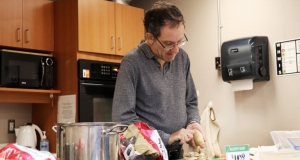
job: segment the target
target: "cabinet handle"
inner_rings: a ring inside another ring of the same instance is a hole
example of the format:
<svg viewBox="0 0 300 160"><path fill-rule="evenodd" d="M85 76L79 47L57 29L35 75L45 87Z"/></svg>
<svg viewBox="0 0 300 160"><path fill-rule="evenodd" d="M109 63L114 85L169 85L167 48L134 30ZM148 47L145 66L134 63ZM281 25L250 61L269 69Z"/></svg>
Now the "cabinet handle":
<svg viewBox="0 0 300 160"><path fill-rule="evenodd" d="M122 48L122 38L121 37L117 38L119 39L119 50L123 49Z"/></svg>
<svg viewBox="0 0 300 160"><path fill-rule="evenodd" d="M30 30L28 29L26 30L27 38L26 36L27 40L26 43L30 42Z"/></svg>
<svg viewBox="0 0 300 160"><path fill-rule="evenodd" d="M19 29L18 27L17 32L17 41L18 43L21 39L20 27Z"/></svg>
<svg viewBox="0 0 300 160"><path fill-rule="evenodd" d="M112 41L112 48L110 49L114 49L115 47L115 40L114 36L111 37Z"/></svg>

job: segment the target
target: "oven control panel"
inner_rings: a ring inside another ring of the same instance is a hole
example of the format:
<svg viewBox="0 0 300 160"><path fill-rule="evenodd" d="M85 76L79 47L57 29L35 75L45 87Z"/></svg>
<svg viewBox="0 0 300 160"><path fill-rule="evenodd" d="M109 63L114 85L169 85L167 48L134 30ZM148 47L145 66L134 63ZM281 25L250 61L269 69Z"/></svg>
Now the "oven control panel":
<svg viewBox="0 0 300 160"><path fill-rule="evenodd" d="M100 61L88 60L81 59L79 60L78 61L78 74L80 79L100 79L113 80L117 78L117 75L119 71L120 65L119 63L115 63L105 62Z"/></svg>
<svg viewBox="0 0 300 160"><path fill-rule="evenodd" d="M101 70L101 74L104 75L110 75L116 77L117 77L118 72L119 70L119 66L117 66L104 64L100 66Z"/></svg>

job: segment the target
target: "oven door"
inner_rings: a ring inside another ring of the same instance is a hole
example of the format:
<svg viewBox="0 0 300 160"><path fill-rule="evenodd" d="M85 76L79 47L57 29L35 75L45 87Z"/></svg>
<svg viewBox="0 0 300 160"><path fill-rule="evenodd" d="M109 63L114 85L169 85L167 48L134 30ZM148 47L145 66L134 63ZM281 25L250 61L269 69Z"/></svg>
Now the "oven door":
<svg viewBox="0 0 300 160"><path fill-rule="evenodd" d="M112 104L115 86L115 81L101 81L83 80L79 80L79 114L78 112L79 118L79 122L111 122L112 120Z"/></svg>

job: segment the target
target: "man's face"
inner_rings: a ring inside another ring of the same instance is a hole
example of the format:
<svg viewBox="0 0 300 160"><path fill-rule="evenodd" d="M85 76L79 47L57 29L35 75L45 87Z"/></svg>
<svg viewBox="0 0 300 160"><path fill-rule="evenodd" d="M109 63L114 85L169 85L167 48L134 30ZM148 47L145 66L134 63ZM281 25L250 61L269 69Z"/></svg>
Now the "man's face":
<svg viewBox="0 0 300 160"><path fill-rule="evenodd" d="M184 25L181 23L180 25L174 28L171 28L167 25L161 28L161 34L159 37L155 38L154 37L154 42L152 46L151 45L151 49L154 54L160 62L169 62L173 60L179 51L178 43L179 43L184 40L185 40L184 31Z"/></svg>

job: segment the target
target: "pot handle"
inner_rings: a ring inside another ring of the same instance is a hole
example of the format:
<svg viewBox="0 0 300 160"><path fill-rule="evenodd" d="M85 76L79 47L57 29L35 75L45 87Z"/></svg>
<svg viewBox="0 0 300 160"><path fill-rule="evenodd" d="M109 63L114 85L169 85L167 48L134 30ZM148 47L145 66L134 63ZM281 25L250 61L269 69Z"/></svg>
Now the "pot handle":
<svg viewBox="0 0 300 160"><path fill-rule="evenodd" d="M52 130L55 132L57 132L57 126L56 125L52 127Z"/></svg>
<svg viewBox="0 0 300 160"><path fill-rule="evenodd" d="M103 130L102 133L105 134L112 132L121 133L125 131L128 127L128 125L116 125L106 130ZM117 131L113 130L118 127L124 127L121 131L115 130Z"/></svg>

